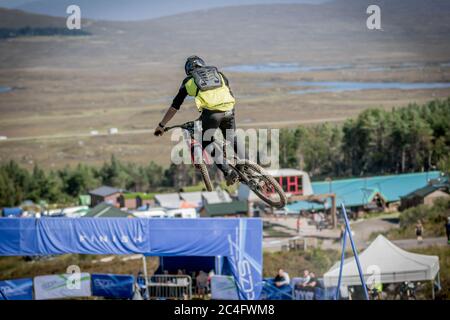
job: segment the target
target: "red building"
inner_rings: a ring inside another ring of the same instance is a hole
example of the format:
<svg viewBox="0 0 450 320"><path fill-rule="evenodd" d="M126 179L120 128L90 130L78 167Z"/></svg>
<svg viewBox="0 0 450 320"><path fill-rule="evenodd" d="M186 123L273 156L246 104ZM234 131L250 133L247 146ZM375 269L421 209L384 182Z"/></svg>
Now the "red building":
<svg viewBox="0 0 450 320"><path fill-rule="evenodd" d="M294 195L312 195L313 192L309 176L306 172L300 170L294 169L279 169L277 170L268 170L268 173L272 175L279 183L282 187L285 192L287 196ZM261 200L244 184L240 184L238 191L238 199L253 202L258 202Z"/></svg>
<svg viewBox="0 0 450 320"><path fill-rule="evenodd" d="M312 188L309 176L306 172L300 170L294 169L279 169L277 170L270 170L268 171L279 183L281 187L282 187L286 194L295 195L309 195L313 194Z"/></svg>

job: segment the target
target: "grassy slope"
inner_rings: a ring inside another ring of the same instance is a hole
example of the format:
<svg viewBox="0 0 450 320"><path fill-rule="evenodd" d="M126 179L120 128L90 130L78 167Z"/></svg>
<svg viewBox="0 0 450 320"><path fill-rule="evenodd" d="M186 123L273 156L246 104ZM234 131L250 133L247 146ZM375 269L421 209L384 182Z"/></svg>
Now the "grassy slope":
<svg viewBox="0 0 450 320"><path fill-rule="evenodd" d="M392 8L387 8L383 20L385 32L368 32L361 21L361 7L345 2L325 6L285 5L232 7L132 23L86 21L83 27L94 35L80 39L70 39L63 37L44 37L24 38L0 42L0 85L20 88L0 97L0 134L11 138L44 135L66 137L58 140L12 141L0 143L0 161L13 158L30 167L34 162L49 167L62 167L82 162L98 165L115 153L121 160L147 164L151 159L167 165L172 144L167 136L157 139L149 133L100 137L74 137L75 134L88 134L92 130L103 132L112 127L119 128L119 133L127 130L150 129L158 122L184 76L182 67L185 57L195 52L219 67L238 64L285 61L316 65L349 64L383 64L448 60L450 44L447 40L448 19L441 18L449 11L447 4L437 10L431 2L428 10L415 10L410 0L407 4L408 10L403 10L404 1ZM341 121L368 107L392 108L415 101L419 103L450 95L450 90L424 90L402 91L396 90L314 94L299 96L286 93L291 89L286 83L293 80L340 81L449 81L450 68L427 67L423 70L395 70L387 72L369 72L362 70L303 72L284 74L227 74L238 99L237 112L237 126L282 127L304 122ZM6 26L40 25L43 18L16 12L0 11L0 23ZM173 121L180 122L198 116L189 101ZM64 19L49 18L49 25L65 23ZM198 19L211 22L212 27L204 30ZM435 18L422 17L424 11Z"/></svg>
<svg viewBox="0 0 450 320"><path fill-rule="evenodd" d="M414 252L421 254L431 255L435 255L439 256L440 264L440 278L442 290L436 293L436 299L441 300L449 300L450 298L450 246L445 247L434 247L424 248L412 250ZM427 291L426 291L429 295L430 290L428 285ZM427 298L431 298L431 296L427 296Z"/></svg>
<svg viewBox="0 0 450 320"><path fill-rule="evenodd" d="M78 265L82 272L99 273L132 274L136 275L138 271L142 269L142 259L123 261L117 256L112 262L102 263L93 263L93 260L102 258L107 256L81 255L69 255L69 254L52 258L51 260L46 260L30 262L26 262L20 257L0 257L0 280L20 278L31 277L50 274L65 273L67 267L71 265ZM147 266L150 272L156 270L158 263L158 259L154 257L149 257L147 261Z"/></svg>
<svg viewBox="0 0 450 320"><path fill-rule="evenodd" d="M440 199L435 202L433 206L429 206L423 205L411 208L399 213L400 227L398 228L392 229L383 234L392 240L415 238L415 225L418 219L421 219L424 227L424 237L442 237L446 235L445 230L445 224L447 220L447 217L450 217L450 199ZM374 233L369 237L373 240L379 233Z"/></svg>

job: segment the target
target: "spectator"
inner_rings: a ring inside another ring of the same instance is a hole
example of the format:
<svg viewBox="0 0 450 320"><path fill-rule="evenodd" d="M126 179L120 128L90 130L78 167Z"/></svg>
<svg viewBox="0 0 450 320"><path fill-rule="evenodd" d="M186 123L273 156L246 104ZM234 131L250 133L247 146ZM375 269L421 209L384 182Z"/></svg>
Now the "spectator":
<svg viewBox="0 0 450 320"><path fill-rule="evenodd" d="M303 280L295 284L295 299L298 300L312 300L314 297L314 287L316 284L317 280L311 276L315 274L314 273L310 273L308 270L304 270L303 275Z"/></svg>
<svg viewBox="0 0 450 320"><path fill-rule="evenodd" d="M345 232L345 226L343 225L341 225L340 230L340 242L343 243Z"/></svg>
<svg viewBox="0 0 450 320"><path fill-rule="evenodd" d="M137 288L138 288L140 295L143 298L141 299L147 300L149 299L149 295L146 282L145 277L142 271L139 271L137 276L136 279Z"/></svg>
<svg viewBox="0 0 450 320"><path fill-rule="evenodd" d="M382 298L382 296L383 286L381 282L373 280L373 281L367 283L367 288L368 292L370 295L370 299L373 300L381 300Z"/></svg>
<svg viewBox="0 0 450 320"><path fill-rule="evenodd" d="M325 228L325 216L323 212L319 212L317 215L317 228L320 232L321 231Z"/></svg>
<svg viewBox="0 0 450 320"><path fill-rule="evenodd" d="M450 215L447 219L446 228L446 232L449 246L450 244Z"/></svg>
<svg viewBox="0 0 450 320"><path fill-rule="evenodd" d="M318 213L314 212L312 215L313 221L316 228L317 231L319 229L320 217Z"/></svg>
<svg viewBox="0 0 450 320"><path fill-rule="evenodd" d="M424 228L421 220L419 219L415 227L415 231L418 243L422 243L423 239L423 236Z"/></svg>
<svg viewBox="0 0 450 320"><path fill-rule="evenodd" d="M161 282L166 283L168 283L170 279L169 275L169 271L167 270L163 270L163 274L164 276L161 280Z"/></svg>
<svg viewBox="0 0 450 320"><path fill-rule="evenodd" d="M290 283L290 278L287 272L286 273L283 269L279 269L278 272L277 276L274 279L274 285L279 288L283 286L291 284Z"/></svg>
<svg viewBox="0 0 450 320"><path fill-rule="evenodd" d="M314 272L310 272L309 277L310 275L309 280L310 281L306 283L305 287L309 288L313 288L313 289L318 285L318 281L316 277Z"/></svg>
<svg viewBox="0 0 450 320"><path fill-rule="evenodd" d="M211 285L212 277L216 275L215 274L214 270L210 270L210 272L208 274L208 289L212 288L211 287Z"/></svg>
<svg viewBox="0 0 450 320"><path fill-rule="evenodd" d="M295 285L299 288L305 288L309 282L310 282L311 278L309 270L304 270L303 274L303 278L301 282L300 282Z"/></svg>
<svg viewBox="0 0 450 320"><path fill-rule="evenodd" d="M177 272L176 283L179 287L178 291L179 289L180 294L183 298L183 300L188 300L189 297L187 293L187 286L189 285L189 281L186 274L185 270L178 269Z"/></svg>
<svg viewBox="0 0 450 320"><path fill-rule="evenodd" d="M189 282L186 274L183 270L179 269L177 271L176 283L179 285L184 285L182 286L188 285L188 281Z"/></svg>
<svg viewBox="0 0 450 320"><path fill-rule="evenodd" d="M210 284L211 280L211 278L216 275L215 274L214 270L210 270L210 272L208 274L208 281Z"/></svg>
<svg viewBox="0 0 450 320"><path fill-rule="evenodd" d="M307 300L314 300L315 296L315 289L317 285L318 281L316 278L314 273L312 272L310 272L309 276L309 280L306 284L305 282L305 286L303 290L305 291L304 295L304 299Z"/></svg>
<svg viewBox="0 0 450 320"><path fill-rule="evenodd" d="M201 270L197 276L196 279L196 283L197 293L200 299L204 299L208 289L208 274Z"/></svg>

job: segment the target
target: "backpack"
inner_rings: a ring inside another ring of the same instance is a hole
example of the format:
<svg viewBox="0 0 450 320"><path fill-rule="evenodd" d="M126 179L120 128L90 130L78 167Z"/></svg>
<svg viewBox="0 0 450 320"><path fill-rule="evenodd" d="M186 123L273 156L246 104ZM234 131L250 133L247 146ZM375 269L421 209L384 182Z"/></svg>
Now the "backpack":
<svg viewBox="0 0 450 320"><path fill-rule="evenodd" d="M223 83L222 77L220 75L217 68L212 66L207 66L194 69L191 74L193 78L195 83L199 90L204 91L210 90L222 87Z"/></svg>

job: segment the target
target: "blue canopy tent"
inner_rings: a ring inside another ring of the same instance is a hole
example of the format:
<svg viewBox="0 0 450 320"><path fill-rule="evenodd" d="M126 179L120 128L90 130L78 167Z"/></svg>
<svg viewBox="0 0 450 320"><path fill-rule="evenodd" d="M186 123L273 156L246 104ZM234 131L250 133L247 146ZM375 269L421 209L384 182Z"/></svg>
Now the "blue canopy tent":
<svg viewBox="0 0 450 320"><path fill-rule="evenodd" d="M143 254L149 256L215 256L226 257L229 263L231 271L237 285L240 299L254 300L259 298L262 287L262 223L260 219L250 218L235 219L227 218L179 219L157 219L95 218L73 219L69 218L39 219L9 218L11 219L0 219L0 255L6 256L48 255L74 253L81 254Z"/></svg>

